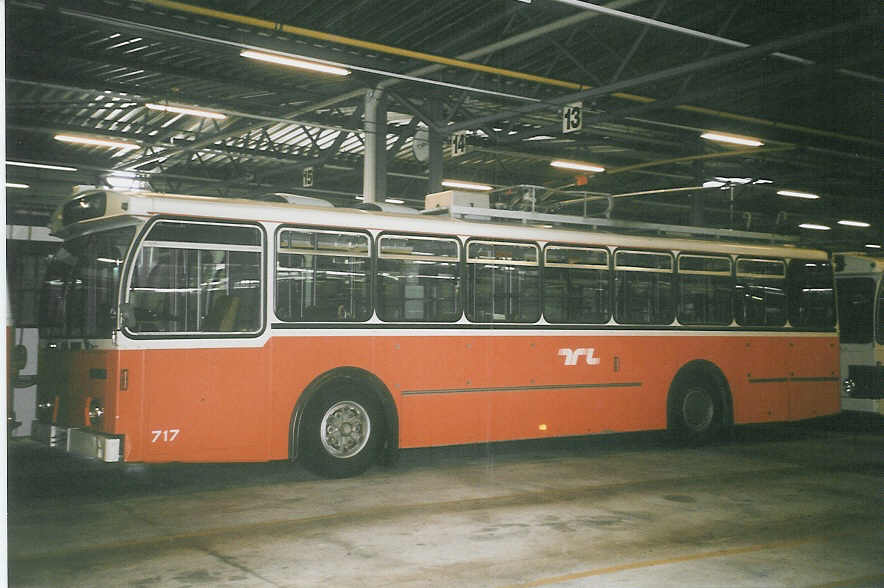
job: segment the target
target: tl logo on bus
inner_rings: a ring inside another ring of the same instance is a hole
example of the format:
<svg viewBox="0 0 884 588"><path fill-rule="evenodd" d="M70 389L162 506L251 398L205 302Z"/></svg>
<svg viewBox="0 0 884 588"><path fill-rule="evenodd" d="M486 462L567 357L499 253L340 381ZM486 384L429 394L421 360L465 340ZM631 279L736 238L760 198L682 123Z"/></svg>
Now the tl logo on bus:
<svg viewBox="0 0 884 588"><path fill-rule="evenodd" d="M596 357L594 348L578 348L576 349L562 348L558 350L558 356L564 356L564 366L572 366L577 365L580 357L584 357L587 365L600 365L600 358Z"/></svg>

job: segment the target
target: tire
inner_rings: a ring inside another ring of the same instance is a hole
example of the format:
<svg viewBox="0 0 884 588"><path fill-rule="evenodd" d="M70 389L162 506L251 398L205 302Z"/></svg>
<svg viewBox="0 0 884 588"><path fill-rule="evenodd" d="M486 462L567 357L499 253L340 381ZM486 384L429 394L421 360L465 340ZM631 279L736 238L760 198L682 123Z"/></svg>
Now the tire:
<svg viewBox="0 0 884 588"><path fill-rule="evenodd" d="M343 478L361 474L376 462L382 441L384 428L379 405L370 390L360 388L358 381L342 378L325 385L306 408L299 433L305 466L319 475L332 478Z"/></svg>
<svg viewBox="0 0 884 588"><path fill-rule="evenodd" d="M685 374L676 378L672 386L669 399L669 412L668 425L670 431L677 441L690 444L704 444L716 438L723 428L723 411L721 389L715 383L713 378L699 374Z"/></svg>

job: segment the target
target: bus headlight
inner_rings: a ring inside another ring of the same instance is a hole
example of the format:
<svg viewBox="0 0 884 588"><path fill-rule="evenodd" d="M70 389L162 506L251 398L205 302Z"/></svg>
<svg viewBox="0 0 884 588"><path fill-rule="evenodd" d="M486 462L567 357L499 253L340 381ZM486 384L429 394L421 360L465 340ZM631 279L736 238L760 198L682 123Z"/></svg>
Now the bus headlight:
<svg viewBox="0 0 884 588"><path fill-rule="evenodd" d="M39 421L47 424L52 422L52 418L54 411L54 402L46 400L48 401L44 401L38 402L36 406L36 413Z"/></svg>
<svg viewBox="0 0 884 588"><path fill-rule="evenodd" d="M91 400L88 414L90 426L94 428L100 428L103 422L103 418L105 410L100 401L96 399Z"/></svg>
<svg viewBox="0 0 884 588"><path fill-rule="evenodd" d="M842 381L842 395L848 397L852 397L856 389L856 383L853 379L849 378L844 378Z"/></svg>

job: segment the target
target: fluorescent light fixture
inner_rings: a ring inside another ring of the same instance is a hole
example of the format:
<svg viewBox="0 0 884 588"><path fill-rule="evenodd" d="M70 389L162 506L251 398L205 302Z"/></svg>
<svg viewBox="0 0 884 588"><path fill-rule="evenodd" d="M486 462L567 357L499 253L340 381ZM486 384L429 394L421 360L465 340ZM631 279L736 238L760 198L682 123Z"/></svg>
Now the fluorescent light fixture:
<svg viewBox="0 0 884 588"><path fill-rule="evenodd" d="M752 178L738 177L715 177L716 180L731 184L736 184L743 185L748 184L752 182Z"/></svg>
<svg viewBox="0 0 884 588"><path fill-rule="evenodd" d="M840 220L836 222L840 225L854 227L866 228L870 227L870 224L866 222L850 220Z"/></svg>
<svg viewBox="0 0 884 588"><path fill-rule="evenodd" d="M450 188L458 188L468 190L485 191L489 191L493 189L493 187L489 185L476 183L457 180L443 180L441 183L442 186Z"/></svg>
<svg viewBox="0 0 884 588"><path fill-rule="evenodd" d="M865 245L866 248L875 249L882 249L882 245L869 243Z"/></svg>
<svg viewBox="0 0 884 588"><path fill-rule="evenodd" d="M345 76L351 74L350 70L340 67L326 64L319 62L276 54L265 53L251 50L244 50L239 54L243 57L276 64L340 76Z"/></svg>
<svg viewBox="0 0 884 588"><path fill-rule="evenodd" d="M574 162L562 160L555 160L550 163L552 167L582 171L601 173L605 171L605 168L597 165L586 163Z"/></svg>
<svg viewBox="0 0 884 588"><path fill-rule="evenodd" d="M21 183L16 183L6 182L5 184L6 188L26 189L30 188L30 185Z"/></svg>
<svg viewBox="0 0 884 588"><path fill-rule="evenodd" d="M725 186L726 184L725 182L718 180L711 180L703 182L702 188L716 188Z"/></svg>
<svg viewBox="0 0 884 588"><path fill-rule="evenodd" d="M824 231L831 230L831 227L825 225L821 225L812 223L803 223L798 226L801 228L813 230L817 230Z"/></svg>
<svg viewBox="0 0 884 588"><path fill-rule="evenodd" d="M77 168L66 166L62 166L46 164L31 163L27 162L7 161L6 165L35 168L52 170L63 171L69 171L73 172L78 171Z"/></svg>
<svg viewBox="0 0 884 588"><path fill-rule="evenodd" d="M746 146L757 147L764 145L764 143L758 139L754 138L715 132L704 132L701 136L701 138L713 141Z"/></svg>
<svg viewBox="0 0 884 588"><path fill-rule="evenodd" d="M74 135L68 135L60 134L53 137L57 140L64 142L112 148L125 149L138 149L140 146L136 144L119 141Z"/></svg>
<svg viewBox="0 0 884 588"><path fill-rule="evenodd" d="M405 202L404 200L393 198L388 198L384 200L386 203L395 204L404 204Z"/></svg>
<svg viewBox="0 0 884 588"><path fill-rule="evenodd" d="M220 120L226 118L226 114L200 109L152 103L144 104L148 109L175 113Z"/></svg>
<svg viewBox="0 0 884 588"><path fill-rule="evenodd" d="M796 191L792 190L780 190L776 193L782 196L786 196L798 198L809 199L818 199L821 197L816 194Z"/></svg>
<svg viewBox="0 0 884 588"><path fill-rule="evenodd" d="M537 141L555 139L556 137L548 135L538 135L531 137L522 140L525 141Z"/></svg>

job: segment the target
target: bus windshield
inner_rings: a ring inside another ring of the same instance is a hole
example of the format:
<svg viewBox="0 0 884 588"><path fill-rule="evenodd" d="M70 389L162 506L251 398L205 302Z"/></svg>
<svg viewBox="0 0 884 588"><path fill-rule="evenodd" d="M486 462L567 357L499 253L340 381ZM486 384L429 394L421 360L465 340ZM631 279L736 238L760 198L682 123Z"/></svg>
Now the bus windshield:
<svg viewBox="0 0 884 588"><path fill-rule="evenodd" d="M838 305L840 324L840 343L861 344L867 344L873 341L873 320L874 308L873 304L875 287L875 280L870 277L855 277L853 278L840 278L837 282Z"/></svg>
<svg viewBox="0 0 884 588"><path fill-rule="evenodd" d="M41 336L51 338L110 338L116 321L118 301L118 288L124 259L135 233L135 226L130 226L87 235L67 241L51 258L45 277L41 305L43 315Z"/></svg>

